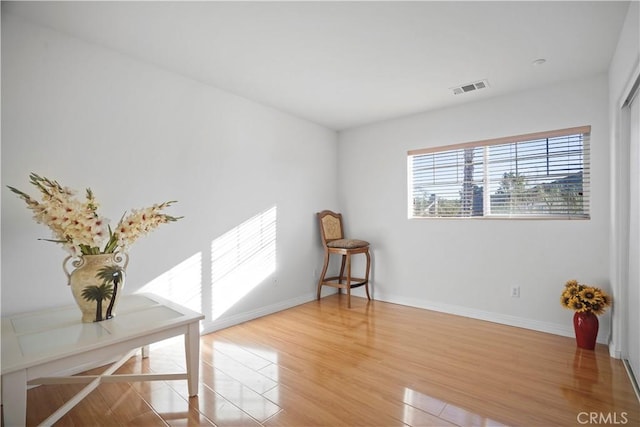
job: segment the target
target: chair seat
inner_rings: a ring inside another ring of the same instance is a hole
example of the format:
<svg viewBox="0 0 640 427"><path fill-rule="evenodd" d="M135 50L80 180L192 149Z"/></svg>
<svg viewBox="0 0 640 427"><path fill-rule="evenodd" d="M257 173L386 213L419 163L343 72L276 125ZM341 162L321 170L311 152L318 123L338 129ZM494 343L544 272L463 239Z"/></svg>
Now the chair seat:
<svg viewBox="0 0 640 427"><path fill-rule="evenodd" d="M338 239L327 242L327 247L341 249L352 249L361 248L369 246L369 243L366 241L355 239Z"/></svg>

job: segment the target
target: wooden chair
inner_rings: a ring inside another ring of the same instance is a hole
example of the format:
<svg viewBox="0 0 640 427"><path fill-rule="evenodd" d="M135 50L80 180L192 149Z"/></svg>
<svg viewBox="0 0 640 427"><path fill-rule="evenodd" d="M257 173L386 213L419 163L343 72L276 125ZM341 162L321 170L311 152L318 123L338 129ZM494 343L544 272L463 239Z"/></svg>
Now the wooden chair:
<svg viewBox="0 0 640 427"><path fill-rule="evenodd" d="M342 215L325 209L324 211L317 213L320 229L322 242L325 250L323 268L319 279L317 291L317 299L320 299L322 286L325 285L340 289L346 289L348 304L348 308L351 308L350 295L351 297L351 289L365 285L367 297L370 301L370 296L368 287L371 259L370 261L369 243L363 240L351 239L345 239L343 232ZM351 270L351 255L364 254L366 257L366 269L364 278L352 277ZM342 255L340 271L339 276L326 277L327 272L330 260L332 254Z"/></svg>

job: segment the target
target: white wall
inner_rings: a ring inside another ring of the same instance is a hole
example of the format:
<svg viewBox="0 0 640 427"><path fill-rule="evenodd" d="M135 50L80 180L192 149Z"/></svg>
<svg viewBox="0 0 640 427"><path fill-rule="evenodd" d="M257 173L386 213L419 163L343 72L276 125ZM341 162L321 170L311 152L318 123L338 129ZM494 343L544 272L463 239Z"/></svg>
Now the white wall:
<svg viewBox="0 0 640 427"><path fill-rule="evenodd" d="M2 14L2 313L7 314L73 302L61 265L66 253L57 245L36 240L51 237L48 228L33 221L23 202L5 188L9 184L35 195L27 180L31 171L44 175L82 192L90 186L101 204L101 213L117 223L124 211L167 200L179 200L168 213L186 217L177 223L166 225L138 241L132 248L125 293L132 293L158 277L170 282L177 299L186 292L181 286L197 284L205 314L211 310L210 244L217 237L258 213L277 205L277 271L218 319L216 325L228 324L312 299L315 288L314 272L322 258L314 212L327 208L336 208L336 133L327 129L89 43L24 22L15 16ZM171 280L165 273L193 256L196 275L176 272ZM210 328L214 319L208 318L205 325Z"/></svg>
<svg viewBox="0 0 640 427"><path fill-rule="evenodd" d="M472 103L463 106L397 119L343 132L339 136L339 156L340 202L351 233L372 243L374 259L374 294L377 299L433 309L566 335L573 336L572 312L561 307L559 300L565 280L574 279L609 289L608 240L609 208L609 132L607 112L608 96L606 75L600 75L589 79ZM591 220L455 220L449 219L407 220L407 178L406 157L409 150L571 127L591 124L592 197ZM606 342L609 330L609 313L601 317L600 342ZM509 294L511 284L521 286L521 298L511 298Z"/></svg>

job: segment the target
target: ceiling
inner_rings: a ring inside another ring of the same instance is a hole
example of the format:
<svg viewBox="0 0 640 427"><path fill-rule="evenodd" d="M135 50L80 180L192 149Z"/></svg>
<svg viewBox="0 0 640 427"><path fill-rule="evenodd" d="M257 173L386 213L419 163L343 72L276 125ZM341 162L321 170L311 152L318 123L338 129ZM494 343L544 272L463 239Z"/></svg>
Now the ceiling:
<svg viewBox="0 0 640 427"><path fill-rule="evenodd" d="M337 130L342 130L374 122L594 75L606 71L612 58L629 3L613 1L591 2L584 1L494 2L477 1L349 2L212 2L3 2L2 13L14 14L57 30L113 49L188 77ZM489 88L454 95L451 88L487 79ZM544 65L533 65L532 60L546 58Z"/></svg>

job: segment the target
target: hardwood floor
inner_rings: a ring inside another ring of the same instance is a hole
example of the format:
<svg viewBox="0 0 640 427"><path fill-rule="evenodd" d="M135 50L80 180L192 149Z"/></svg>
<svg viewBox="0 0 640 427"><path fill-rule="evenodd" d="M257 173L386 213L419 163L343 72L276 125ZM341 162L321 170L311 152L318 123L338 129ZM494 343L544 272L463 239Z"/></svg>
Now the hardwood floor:
<svg viewBox="0 0 640 427"><path fill-rule="evenodd" d="M58 422L58 426L189 426L452 426L501 426L640 425L640 405L620 360L610 359L606 346L598 345L595 351L578 350L573 339L429 311L352 297L352 309L346 309L346 297L335 295L211 334L201 338L201 380L199 396L187 400L186 381L123 384L117 383L102 384ZM177 372L185 368L182 341L171 340L152 347L150 358L134 357L117 372ZM46 385L28 391L28 425L37 425L82 387L77 385Z"/></svg>

